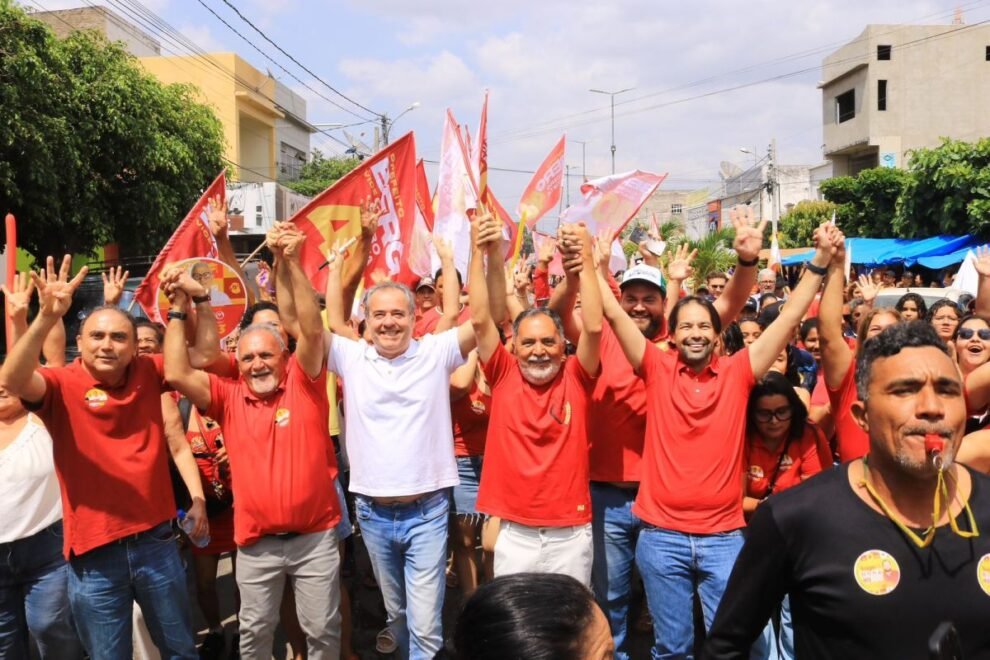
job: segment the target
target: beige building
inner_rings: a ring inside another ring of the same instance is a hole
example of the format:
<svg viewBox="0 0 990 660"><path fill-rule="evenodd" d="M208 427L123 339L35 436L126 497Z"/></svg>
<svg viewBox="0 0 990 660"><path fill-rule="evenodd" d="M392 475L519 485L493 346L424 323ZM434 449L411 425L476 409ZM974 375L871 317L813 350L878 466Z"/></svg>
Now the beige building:
<svg viewBox="0 0 990 660"><path fill-rule="evenodd" d="M127 51L138 57L161 55L160 44L140 29L104 7L100 6L83 7L85 8L32 12L32 17L46 23L59 38L63 39L75 31L94 31L102 35L112 42L121 42Z"/></svg>
<svg viewBox="0 0 990 660"><path fill-rule="evenodd" d="M822 101L825 157L832 162L834 176L855 174L863 169L881 166L905 167L912 149L938 146L943 136L970 141L990 135L990 114L985 110L990 104L990 25L870 25L855 39L827 57L823 63Z"/></svg>

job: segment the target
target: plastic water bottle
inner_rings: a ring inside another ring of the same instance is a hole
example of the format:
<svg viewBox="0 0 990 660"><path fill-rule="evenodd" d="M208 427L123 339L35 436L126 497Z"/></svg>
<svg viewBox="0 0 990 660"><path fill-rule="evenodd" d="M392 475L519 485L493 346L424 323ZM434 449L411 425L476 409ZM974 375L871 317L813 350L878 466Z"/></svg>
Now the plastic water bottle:
<svg viewBox="0 0 990 660"><path fill-rule="evenodd" d="M209 534L198 540L192 535L195 528L195 521L187 516L187 512L182 509L177 509L177 519L180 527L185 533L189 539L195 546L201 548L207 546L211 541Z"/></svg>

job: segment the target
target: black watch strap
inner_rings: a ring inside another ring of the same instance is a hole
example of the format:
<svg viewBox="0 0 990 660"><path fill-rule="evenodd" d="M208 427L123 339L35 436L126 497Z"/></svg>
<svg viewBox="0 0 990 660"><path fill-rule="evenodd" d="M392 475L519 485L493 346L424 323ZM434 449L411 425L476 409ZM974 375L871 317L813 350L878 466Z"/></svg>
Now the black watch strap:
<svg viewBox="0 0 990 660"><path fill-rule="evenodd" d="M814 264L810 261L804 263L807 270L814 274L822 277L826 276L828 271L827 267L818 266Z"/></svg>
<svg viewBox="0 0 990 660"><path fill-rule="evenodd" d="M167 319L170 321L174 319L179 320L185 321L188 317L187 313L174 310L170 310L167 314Z"/></svg>
<svg viewBox="0 0 990 660"><path fill-rule="evenodd" d="M748 267L753 267L757 266L759 260L758 257L750 260L744 260L740 258L737 262L739 266Z"/></svg>
<svg viewBox="0 0 990 660"><path fill-rule="evenodd" d="M199 296L191 296L191 299L194 304L199 304L206 303L210 302L210 294Z"/></svg>

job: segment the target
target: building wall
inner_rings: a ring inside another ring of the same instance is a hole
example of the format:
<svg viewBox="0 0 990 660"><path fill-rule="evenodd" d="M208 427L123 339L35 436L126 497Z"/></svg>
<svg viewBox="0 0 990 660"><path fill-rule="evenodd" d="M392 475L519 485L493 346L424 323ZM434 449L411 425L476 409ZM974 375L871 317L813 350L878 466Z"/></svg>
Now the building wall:
<svg viewBox="0 0 990 660"><path fill-rule="evenodd" d="M311 127L306 121L307 113L306 100L283 83L276 81L275 101L285 116L276 122L276 128L278 179L283 180L292 180L296 178L302 165L309 159L310 147Z"/></svg>
<svg viewBox="0 0 990 660"><path fill-rule="evenodd" d="M112 42L121 42L127 51L138 57L160 55L160 44L138 28L104 7L96 6L84 8L34 12L32 16L46 23L60 39L76 31L94 30Z"/></svg>
<svg viewBox="0 0 990 660"><path fill-rule="evenodd" d="M942 136L971 141L990 135L990 114L984 111L990 101L990 63L986 58L986 49L990 44L990 25L947 25L915 26L871 25L856 39L824 59L822 92L825 156L834 162L835 175L854 174L865 166L906 166L912 149L939 146ZM856 117L840 124L835 121L835 98L849 89L856 90ZM879 83L886 80L886 110L878 110ZM878 60L878 45L891 45L890 60Z"/></svg>

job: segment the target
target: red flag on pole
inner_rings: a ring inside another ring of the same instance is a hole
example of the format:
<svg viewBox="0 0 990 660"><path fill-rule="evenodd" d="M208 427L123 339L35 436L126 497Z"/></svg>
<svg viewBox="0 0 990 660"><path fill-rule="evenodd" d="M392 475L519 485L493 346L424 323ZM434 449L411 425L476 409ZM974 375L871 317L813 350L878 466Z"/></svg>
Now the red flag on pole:
<svg viewBox="0 0 990 660"><path fill-rule="evenodd" d="M584 222L592 234L597 234L600 229L607 227L616 233L622 230L629 221L665 178L666 174L657 174L637 170L593 180L581 186L583 198L565 210L561 218L562 223Z"/></svg>
<svg viewBox="0 0 990 660"><path fill-rule="evenodd" d="M385 212L380 219L378 229L371 246L371 254L365 270L365 285L372 285L371 274L378 270L393 280L412 286L417 277L408 266L407 257L415 220L416 204L416 165L414 136L410 132L366 160L362 164L312 200L290 219L307 236L301 255L302 268L318 291L326 287L326 270L321 268L326 260L328 250L352 237L360 238L360 208L367 198L378 199Z"/></svg>
<svg viewBox="0 0 990 660"><path fill-rule="evenodd" d="M471 158L472 164L475 170L475 177L477 182L479 198L483 198L487 188L488 171L487 158L488 154L487 145L487 122L488 100L488 92L486 89L479 127L473 145L471 153Z"/></svg>
<svg viewBox="0 0 990 660"><path fill-rule="evenodd" d="M213 181L187 214L156 258L151 268L135 291L134 300L141 306L148 318L161 320L158 310L158 293L160 276L165 267L171 263L191 258L202 257L217 258L218 248L208 222L208 200L218 196L225 203L226 183L224 170Z"/></svg>
<svg viewBox="0 0 990 660"><path fill-rule="evenodd" d="M564 135L546 158L536 172L524 191L518 206L520 222L532 229L538 220L557 204L560 199L563 181L565 148L566 140Z"/></svg>
<svg viewBox="0 0 990 660"><path fill-rule="evenodd" d="M432 233L434 222L434 211L431 199L428 180L425 170L424 162L421 158L417 163L416 170L416 201L417 207L421 214L428 230Z"/></svg>

